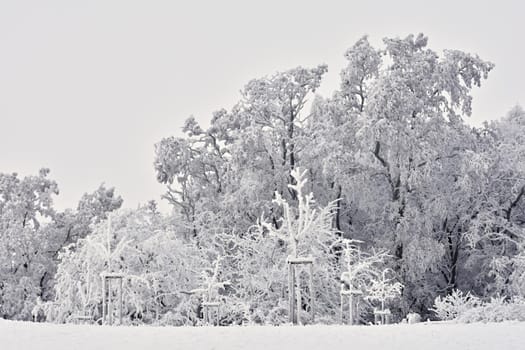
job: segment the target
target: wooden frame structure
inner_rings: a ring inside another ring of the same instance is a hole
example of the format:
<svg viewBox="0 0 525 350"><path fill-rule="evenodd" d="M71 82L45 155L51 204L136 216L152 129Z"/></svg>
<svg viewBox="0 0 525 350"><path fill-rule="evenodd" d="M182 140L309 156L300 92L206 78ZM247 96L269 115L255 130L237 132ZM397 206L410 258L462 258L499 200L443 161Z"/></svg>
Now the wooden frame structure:
<svg viewBox="0 0 525 350"><path fill-rule="evenodd" d="M75 324L88 324L92 323L92 318L91 316L83 315L74 315L73 318Z"/></svg>
<svg viewBox="0 0 525 350"><path fill-rule="evenodd" d="M340 294L340 323L344 325L344 302L345 298L348 298L348 324L351 325L358 323L359 319L359 299L362 294L362 291L349 289L347 290L344 289L344 284L342 284Z"/></svg>
<svg viewBox="0 0 525 350"><path fill-rule="evenodd" d="M102 297L103 301L102 310L102 324L113 325L113 317L112 281L118 281L118 287L117 291L118 297L119 324L122 324L123 298L122 300L123 288L123 281L124 275L117 273L109 273L105 272L101 274L102 280Z"/></svg>
<svg viewBox="0 0 525 350"><path fill-rule="evenodd" d="M300 283L297 272L297 265L309 265L309 283L310 311L312 324L315 322L315 311L314 306L315 302L313 284L313 258L310 257L306 258L298 258L288 257L286 261L288 266L288 283L289 315L289 322L293 324L300 324L300 315L301 303L299 299Z"/></svg>
<svg viewBox="0 0 525 350"><path fill-rule="evenodd" d="M212 325L220 326L220 303L218 302L202 302L201 305L203 309L203 315L205 324L208 325L212 319L212 310L215 309L215 322L212 321Z"/></svg>
<svg viewBox="0 0 525 350"><path fill-rule="evenodd" d="M377 325L381 325L390 324L391 322L391 311L388 309L381 310L375 309L374 312L374 323Z"/></svg>

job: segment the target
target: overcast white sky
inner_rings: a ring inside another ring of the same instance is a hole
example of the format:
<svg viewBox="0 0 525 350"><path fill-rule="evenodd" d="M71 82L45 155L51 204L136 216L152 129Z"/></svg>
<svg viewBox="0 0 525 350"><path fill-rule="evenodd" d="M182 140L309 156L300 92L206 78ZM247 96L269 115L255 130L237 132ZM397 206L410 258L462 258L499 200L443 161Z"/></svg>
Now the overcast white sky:
<svg viewBox="0 0 525 350"><path fill-rule="evenodd" d="M422 32L429 36L429 46L435 50L453 48L479 54L483 58L496 63L496 68L480 90L475 92L473 123L498 118L517 103L525 104L524 28L525 8L519 1L501 0L488 7L483 1L314 1L195 1L183 3L176 1L55 1L0 0L0 171L34 175L40 167L49 167L61 190L56 202L58 208L74 207L83 193L93 191L102 182L115 187L124 198L127 208L160 196L164 187L156 183L153 165L154 144L164 136L179 135L183 120L191 114L206 123L214 110L224 107L229 109L239 98L239 91L248 80L299 65L309 66L327 62L329 70L320 92L328 96L338 85L340 71L345 63L343 52L365 33L377 45L384 36L405 36L410 33Z"/></svg>

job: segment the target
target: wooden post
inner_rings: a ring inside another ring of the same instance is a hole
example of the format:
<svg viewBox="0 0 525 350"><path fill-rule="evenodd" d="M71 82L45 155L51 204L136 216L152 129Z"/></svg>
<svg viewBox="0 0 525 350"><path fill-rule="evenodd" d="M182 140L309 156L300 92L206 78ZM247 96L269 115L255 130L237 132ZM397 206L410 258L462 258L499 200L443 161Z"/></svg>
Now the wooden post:
<svg viewBox="0 0 525 350"><path fill-rule="evenodd" d="M103 301L102 306L102 324L105 324L106 312L106 294L105 296L106 290L106 280L104 276L102 276L102 297Z"/></svg>
<svg viewBox="0 0 525 350"><path fill-rule="evenodd" d="M355 320L357 324L359 324L359 320L361 317L361 315L359 311L359 301L362 299L358 296L355 301Z"/></svg>
<svg viewBox="0 0 525 350"><path fill-rule="evenodd" d="M295 279L294 282L295 300L294 298L295 305L294 324L301 324L301 315L302 303L300 273L294 266L294 275Z"/></svg>
<svg viewBox="0 0 525 350"><path fill-rule="evenodd" d="M354 324L354 318L353 301L353 296L350 292L349 299L349 324L352 325Z"/></svg>
<svg viewBox="0 0 525 350"><path fill-rule="evenodd" d="M344 298L342 293L340 293L340 323L343 324L344 318L343 312L344 308L343 309ZM342 287L341 290L342 292Z"/></svg>
<svg viewBox="0 0 525 350"><path fill-rule="evenodd" d="M375 311L374 314L374 323L377 325L381 324L381 318L380 314Z"/></svg>
<svg viewBox="0 0 525 350"><path fill-rule="evenodd" d="M312 324L315 323L315 295L313 279L314 272L313 271L313 261L310 265L309 263L310 269L309 287L310 293L310 310L311 314Z"/></svg>
<svg viewBox="0 0 525 350"><path fill-rule="evenodd" d="M289 294L288 292L289 302L289 322L291 323L295 323L295 315L294 317L295 311L294 305L295 291L295 279L294 272L295 272L294 268L292 264L288 264Z"/></svg>
<svg viewBox="0 0 525 350"><path fill-rule="evenodd" d="M108 324L111 325L112 325L113 321L113 314L112 295L112 286L111 279L108 278L107 280L108 294L108 303L107 301L108 309Z"/></svg>
<svg viewBox="0 0 525 350"><path fill-rule="evenodd" d="M122 278L119 278L119 325L122 325L123 307L123 282Z"/></svg>

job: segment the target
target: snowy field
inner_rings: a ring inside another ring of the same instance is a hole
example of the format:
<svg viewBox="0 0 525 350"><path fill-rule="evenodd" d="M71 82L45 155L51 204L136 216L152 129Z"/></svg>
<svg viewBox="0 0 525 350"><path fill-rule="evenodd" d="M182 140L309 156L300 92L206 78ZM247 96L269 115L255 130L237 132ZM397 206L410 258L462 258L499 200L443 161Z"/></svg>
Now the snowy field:
<svg viewBox="0 0 525 350"><path fill-rule="evenodd" d="M243 349L287 349L327 349L331 350L344 349L364 349L368 350L381 349L390 350L433 349L446 350L525 349L525 323L473 324L449 324L437 323L410 325L370 326L358 326L254 327L196 327L192 328L154 327L108 327L81 325L62 325L16 322L0 320L0 349L5 350L54 349L52 350L107 349L145 350L172 349L176 350L185 349L226 349L230 350Z"/></svg>

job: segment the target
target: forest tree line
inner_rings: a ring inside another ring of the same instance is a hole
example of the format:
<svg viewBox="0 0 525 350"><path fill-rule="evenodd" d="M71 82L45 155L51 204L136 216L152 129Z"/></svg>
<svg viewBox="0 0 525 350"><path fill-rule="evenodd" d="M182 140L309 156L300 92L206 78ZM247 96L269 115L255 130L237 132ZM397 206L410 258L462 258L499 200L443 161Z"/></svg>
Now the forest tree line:
<svg viewBox="0 0 525 350"><path fill-rule="evenodd" d="M52 198L59 191L56 183L48 178L48 170L21 179L15 174L0 174L0 317L27 320L36 316L61 323L82 312L100 316L101 298L100 273L109 268L127 273L125 315L129 323L196 324L200 322L199 296L191 291L215 278L215 283L222 282L216 296L224 303L222 324L254 323L275 324L286 323L286 258L290 253L290 244L271 232L283 230L283 201L295 209L301 201L293 169L306 169L303 193L313 193L312 208L330 208L330 227L308 233L299 247L300 253L315 258L314 275L318 322L335 322L339 308L339 294L344 264L344 240L359 241L359 250L366 254L384 253L383 267L393 271L394 279L403 286L399 297L389 305L398 319L413 311L431 318L434 300L457 290L468 291L482 298L524 296L525 153L525 111L517 105L501 119L473 128L466 121L472 112L472 89L479 87L495 66L475 55L456 50L446 50L440 55L428 47L427 37L421 35L384 39L382 48L373 47L365 36L344 53L348 63L341 73L340 88L327 98L316 94L328 66L299 67L247 82L239 102L230 110L221 109L214 113L208 127L200 126L192 116L185 121L182 137L166 137L155 144L154 167L159 182L166 185L165 199L173 206L169 216L159 213L153 201L133 210L119 210L123 200L111 188L102 187L82 197L76 210L55 211ZM107 219L111 211L111 227Z"/></svg>

